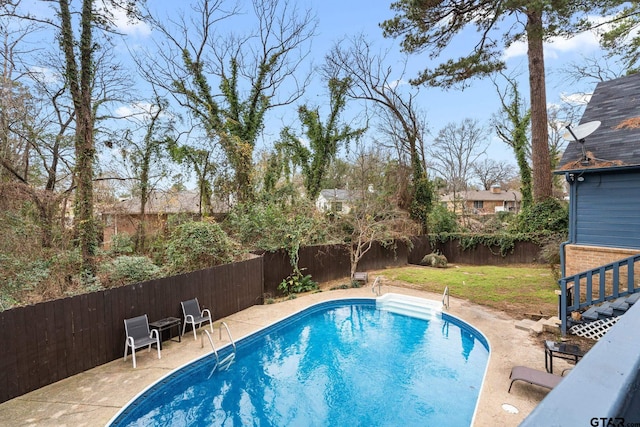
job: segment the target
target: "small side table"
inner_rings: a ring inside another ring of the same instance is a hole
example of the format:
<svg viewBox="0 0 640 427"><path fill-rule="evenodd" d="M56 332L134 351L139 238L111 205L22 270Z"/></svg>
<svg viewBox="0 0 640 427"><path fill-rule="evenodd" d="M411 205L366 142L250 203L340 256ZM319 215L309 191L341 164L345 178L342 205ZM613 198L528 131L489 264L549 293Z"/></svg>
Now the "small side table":
<svg viewBox="0 0 640 427"><path fill-rule="evenodd" d="M169 340L173 340L173 328L176 327L177 331L178 342L181 342L180 328L181 326L181 319L173 317L169 317L153 322L149 322L149 328L158 330L160 337L160 346L162 349L162 335L163 331L168 330L169 332Z"/></svg>
<svg viewBox="0 0 640 427"><path fill-rule="evenodd" d="M545 342L545 367L548 373L553 373L553 357L560 358L576 363L584 356L585 352L583 351L576 345L555 342L547 340Z"/></svg>

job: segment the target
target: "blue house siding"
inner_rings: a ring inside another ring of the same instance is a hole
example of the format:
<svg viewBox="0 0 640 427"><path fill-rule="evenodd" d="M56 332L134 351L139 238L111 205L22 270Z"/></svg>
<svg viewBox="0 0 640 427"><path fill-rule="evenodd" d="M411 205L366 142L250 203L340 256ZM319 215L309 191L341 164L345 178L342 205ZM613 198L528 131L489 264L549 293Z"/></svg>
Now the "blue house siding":
<svg viewBox="0 0 640 427"><path fill-rule="evenodd" d="M637 170L614 173L597 173L594 169L577 175L572 185L571 197L576 197L574 244L640 249L640 175Z"/></svg>

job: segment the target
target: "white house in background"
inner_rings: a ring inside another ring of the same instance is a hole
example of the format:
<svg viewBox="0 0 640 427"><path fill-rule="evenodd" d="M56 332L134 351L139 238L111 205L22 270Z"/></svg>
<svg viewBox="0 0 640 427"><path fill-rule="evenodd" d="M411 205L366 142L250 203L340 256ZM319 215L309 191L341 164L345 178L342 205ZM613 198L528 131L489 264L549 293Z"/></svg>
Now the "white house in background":
<svg viewBox="0 0 640 427"><path fill-rule="evenodd" d="M345 189L322 189L316 201L316 208L322 212L333 212L347 214L352 210L354 201L360 198L359 192Z"/></svg>

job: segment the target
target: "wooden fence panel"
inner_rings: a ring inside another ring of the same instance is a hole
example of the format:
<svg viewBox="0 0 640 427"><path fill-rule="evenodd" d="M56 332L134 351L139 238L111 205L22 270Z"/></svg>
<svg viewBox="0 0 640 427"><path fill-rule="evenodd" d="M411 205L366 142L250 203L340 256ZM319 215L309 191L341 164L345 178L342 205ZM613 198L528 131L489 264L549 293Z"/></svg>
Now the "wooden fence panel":
<svg viewBox="0 0 640 427"><path fill-rule="evenodd" d="M358 263L358 271L376 270L389 267L394 267L406 265L408 260L408 248L407 244L401 241L399 241L386 248L378 242L373 243L369 251L366 252Z"/></svg>
<svg viewBox="0 0 640 427"><path fill-rule="evenodd" d="M10 328L14 325L9 325L8 316L0 316L0 342L2 342L3 350L0 354L0 402L3 402L12 398L9 384L8 371L13 368L14 364L15 351L13 345Z"/></svg>
<svg viewBox="0 0 640 427"><path fill-rule="evenodd" d="M75 364L73 372L78 373L89 369L92 367L90 355L91 355L91 339L90 334L87 330L89 323L88 312L86 309L86 295L79 295L72 298L73 303L72 307L74 324L74 346L73 353Z"/></svg>
<svg viewBox="0 0 640 427"><path fill-rule="evenodd" d="M65 350L65 361L67 372L67 376L71 376L77 373L75 366L75 358L77 354L74 350L73 321L73 315L72 308L73 298L66 298L62 300L63 304L60 308L62 314L64 326L64 331L63 333ZM59 310L56 314L57 315L61 314Z"/></svg>
<svg viewBox="0 0 640 427"><path fill-rule="evenodd" d="M36 348L30 340L25 339L25 337L31 338L30 328L27 328L27 324L31 326L34 319L31 317L33 313L33 306L19 308L15 321L17 322L13 325L14 335L13 339L16 340L16 350L17 366L14 368L16 373L16 384L18 388L26 387L35 389L35 387L31 382L34 376L30 371L30 369L36 353Z"/></svg>
<svg viewBox="0 0 640 427"><path fill-rule="evenodd" d="M52 324L54 325L53 332L48 338L51 345L55 350L49 353L50 360L49 367L49 382L52 383L64 378L68 377L67 364L66 332L64 311L67 298L53 301L45 305L50 308L52 320Z"/></svg>
<svg viewBox="0 0 640 427"><path fill-rule="evenodd" d="M0 364L2 373L5 377L4 386L1 391L3 399L9 399L23 393L19 386L18 358L20 357L21 353L20 349L24 344L23 340L19 338L18 322L24 322L22 314L24 308L17 308L9 311L10 315L5 317L0 323L3 326L1 330L3 339L2 340L3 345L2 360Z"/></svg>
<svg viewBox="0 0 640 427"><path fill-rule="evenodd" d="M434 251L432 250L430 242L429 236L425 235L415 236L411 238L411 243L412 247L408 255L408 264L419 264L424 257L426 255Z"/></svg>
<svg viewBox="0 0 640 427"><path fill-rule="evenodd" d="M468 250L464 250L457 240L436 243L436 249L446 256L449 263L454 263L474 265L498 265L544 263L540 256L540 246L531 242L516 242L513 251L508 251L503 258L500 252L500 248L496 246L490 248L483 245L478 245L472 249Z"/></svg>

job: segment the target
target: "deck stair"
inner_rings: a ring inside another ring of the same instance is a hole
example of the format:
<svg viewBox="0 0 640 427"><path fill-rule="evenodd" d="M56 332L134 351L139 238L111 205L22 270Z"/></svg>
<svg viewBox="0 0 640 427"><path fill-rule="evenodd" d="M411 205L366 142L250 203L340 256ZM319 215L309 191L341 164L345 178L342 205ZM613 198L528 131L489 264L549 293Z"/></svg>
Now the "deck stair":
<svg viewBox="0 0 640 427"><path fill-rule="evenodd" d="M438 301L415 297L411 296L392 293L388 293L381 296L376 299L376 307L380 310L384 310L395 313L412 317L428 320L438 317L442 311L442 303Z"/></svg>
<svg viewBox="0 0 640 427"><path fill-rule="evenodd" d="M629 296L620 297L613 301L608 301L598 305L592 306L584 312L582 314L582 319L589 321L593 321L605 318L615 317L624 314L629 308L634 303L640 298L640 293L636 293Z"/></svg>
<svg viewBox="0 0 640 427"><path fill-rule="evenodd" d="M640 300L640 283L636 283L635 271L640 271L640 253L569 276L564 277L559 280L560 290L559 318L561 322L561 330L563 337L568 332L595 339L599 339L613 323L635 303Z"/></svg>
<svg viewBox="0 0 640 427"><path fill-rule="evenodd" d="M614 300L605 302L599 305L589 307L581 316L581 321L577 322L571 322L570 331L576 335L597 340L605 334L610 327L618 321L619 316L623 315L630 307L640 299L640 291L633 294L621 297Z"/></svg>

